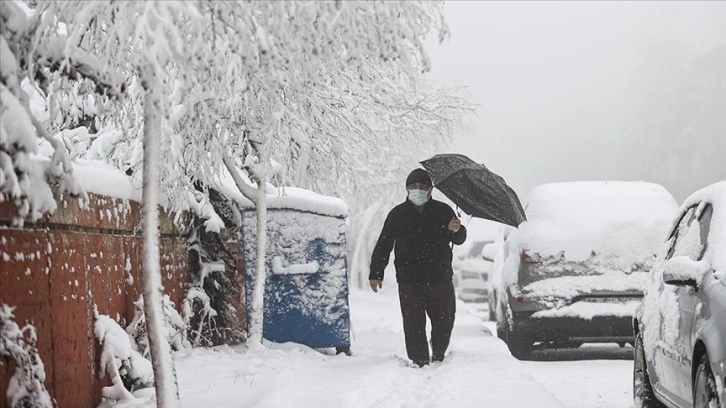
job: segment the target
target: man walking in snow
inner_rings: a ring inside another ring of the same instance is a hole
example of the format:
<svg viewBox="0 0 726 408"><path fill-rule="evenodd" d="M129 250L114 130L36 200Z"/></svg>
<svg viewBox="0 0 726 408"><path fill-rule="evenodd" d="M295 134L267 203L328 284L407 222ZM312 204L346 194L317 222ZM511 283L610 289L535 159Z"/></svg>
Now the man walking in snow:
<svg viewBox="0 0 726 408"><path fill-rule="evenodd" d="M466 230L451 208L446 203L431 199L432 180L424 169L414 169L406 179L407 200L393 208L388 215L372 255L369 278L371 288L375 293L383 286L384 270L388 263L391 251L395 248L395 267L408 357L418 366L425 366L431 361L443 361L445 352L448 347L455 317L456 301L452 278L452 251L449 243L462 244L466 238ZM431 357L426 332L426 315L431 320Z"/></svg>

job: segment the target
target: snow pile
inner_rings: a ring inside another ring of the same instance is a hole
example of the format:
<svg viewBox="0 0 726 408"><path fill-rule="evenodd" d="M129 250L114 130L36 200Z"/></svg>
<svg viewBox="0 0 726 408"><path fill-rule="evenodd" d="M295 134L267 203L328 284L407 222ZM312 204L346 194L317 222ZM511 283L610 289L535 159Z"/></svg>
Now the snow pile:
<svg viewBox="0 0 726 408"><path fill-rule="evenodd" d="M612 255L629 262L633 262L645 256L651 256L664 240L678 207L673 197L660 185L642 182L573 182L547 184L536 187L530 194L525 209L529 220L519 226L519 237L521 249L544 256L552 256L563 252L566 259L573 261L585 261L594 254Z"/></svg>
<svg viewBox="0 0 726 408"><path fill-rule="evenodd" d="M0 302L0 358L4 361L13 361L15 365L15 372L9 380L6 396L0 395L1 399L7 402L9 408L21 408L25 407L44 408L50 408L54 406L44 384L45 378L44 364L41 360L36 347L36 336L35 329L31 324L20 329L14 320L13 308ZM29 333L27 338L25 332Z"/></svg>

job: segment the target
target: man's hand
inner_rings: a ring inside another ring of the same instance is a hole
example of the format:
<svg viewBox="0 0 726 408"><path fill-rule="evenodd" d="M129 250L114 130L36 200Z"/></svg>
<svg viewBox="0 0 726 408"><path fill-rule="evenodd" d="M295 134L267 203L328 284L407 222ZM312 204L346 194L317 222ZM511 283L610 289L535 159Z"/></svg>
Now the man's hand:
<svg viewBox="0 0 726 408"><path fill-rule="evenodd" d="M377 293L379 288L382 288L382 280L372 279L369 282L372 290Z"/></svg>
<svg viewBox="0 0 726 408"><path fill-rule="evenodd" d="M461 222L460 221L457 217L453 217L449 223L448 226L448 230L454 233L458 232L461 226Z"/></svg>

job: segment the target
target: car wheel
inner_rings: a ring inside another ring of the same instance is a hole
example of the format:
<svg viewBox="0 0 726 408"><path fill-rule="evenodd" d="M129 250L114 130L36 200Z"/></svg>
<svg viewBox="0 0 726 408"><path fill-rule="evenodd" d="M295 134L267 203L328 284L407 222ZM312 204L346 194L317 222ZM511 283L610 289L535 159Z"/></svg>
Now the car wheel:
<svg viewBox="0 0 726 408"><path fill-rule="evenodd" d="M654 394L647 370L647 365L643 346L642 333L637 333L635 340L634 360L633 379L633 392L634 404L636 408L661 408L665 406L657 400Z"/></svg>
<svg viewBox="0 0 726 408"><path fill-rule="evenodd" d="M702 408L719 407L719 399L717 391L715 379L706 354L704 354L701 358L695 374L693 396L694 404L694 408Z"/></svg>
<svg viewBox="0 0 726 408"><path fill-rule="evenodd" d="M529 338L517 333L514 333L510 326L510 318L505 315L505 325L504 336L503 338L509 349L513 357L521 360L530 356L532 349L533 342Z"/></svg>
<svg viewBox="0 0 726 408"><path fill-rule="evenodd" d="M526 359L531 356L533 342L527 339L521 338L513 339L515 338L509 338L506 342L510 351L512 356L520 360Z"/></svg>

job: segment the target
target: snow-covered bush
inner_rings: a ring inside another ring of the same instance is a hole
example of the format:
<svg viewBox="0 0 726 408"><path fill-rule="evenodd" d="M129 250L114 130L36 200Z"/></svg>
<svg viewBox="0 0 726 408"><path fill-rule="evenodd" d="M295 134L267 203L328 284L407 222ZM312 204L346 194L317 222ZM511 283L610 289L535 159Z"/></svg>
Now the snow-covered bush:
<svg viewBox="0 0 726 408"><path fill-rule="evenodd" d="M208 211L196 211L188 234L188 250L190 254L192 276L189 290L183 305L182 315L189 328L189 337L194 346L209 346L219 344L236 344L246 340L245 327L241 308L243 304L242 276L239 272L239 253L230 247L230 240L234 246L241 237L241 214L234 202L225 194L214 189L210 189L205 193L198 192L201 197L210 197L204 204ZM208 213L213 213L215 217L209 218Z"/></svg>
<svg viewBox="0 0 726 408"><path fill-rule="evenodd" d="M195 347L200 346L210 346L214 345L213 335L219 337L219 331L216 323L214 319L217 315L216 310L211 307L211 303L209 295L200 286L194 286L189 289L185 298L183 306L182 315L183 320L189 329L189 335L191 344Z"/></svg>
<svg viewBox="0 0 726 408"><path fill-rule="evenodd" d="M44 385L45 379L44 365L40 358L36 345L37 337L33 325L27 325L21 329L15 322L13 311L15 309L3 303L0 306L0 361L5 364L11 362L15 364L15 372L10 379L6 400L8 408L50 408L54 405Z"/></svg>
<svg viewBox="0 0 726 408"><path fill-rule="evenodd" d="M101 376L106 375L111 379L112 385L104 388L102 392L104 398L116 400L132 401L134 397L130 393L136 390L153 386L153 372L151 363L138 352L132 338L109 316L96 314L94 329L95 336L102 348L101 357Z"/></svg>
<svg viewBox="0 0 726 408"><path fill-rule="evenodd" d="M187 328L184 321L175 308L174 304L170 299L168 295L164 295L162 299L162 306L164 317L164 327L167 341L173 350L177 351L191 348L191 345L186 336ZM144 310L144 300L142 295L135 303L135 316L131 323L127 326L126 331L135 342L138 352L147 359L150 355L149 342L147 332L146 322Z"/></svg>

